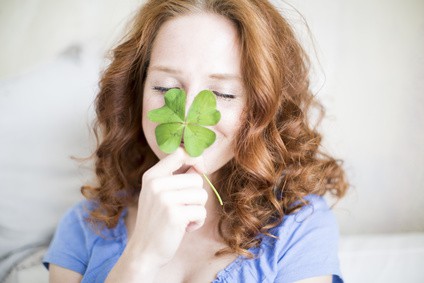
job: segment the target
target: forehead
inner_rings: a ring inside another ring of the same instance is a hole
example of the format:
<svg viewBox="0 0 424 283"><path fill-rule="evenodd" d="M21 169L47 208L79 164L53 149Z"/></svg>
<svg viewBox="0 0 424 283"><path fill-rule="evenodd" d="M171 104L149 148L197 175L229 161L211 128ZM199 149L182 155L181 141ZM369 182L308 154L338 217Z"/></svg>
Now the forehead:
<svg viewBox="0 0 424 283"><path fill-rule="evenodd" d="M237 31L235 25L229 20L222 16L209 13L197 13L177 17L165 22L159 30L153 45L151 56L150 60L151 64L162 65L177 69L183 69L189 72L214 73L229 73L240 74L240 52Z"/></svg>

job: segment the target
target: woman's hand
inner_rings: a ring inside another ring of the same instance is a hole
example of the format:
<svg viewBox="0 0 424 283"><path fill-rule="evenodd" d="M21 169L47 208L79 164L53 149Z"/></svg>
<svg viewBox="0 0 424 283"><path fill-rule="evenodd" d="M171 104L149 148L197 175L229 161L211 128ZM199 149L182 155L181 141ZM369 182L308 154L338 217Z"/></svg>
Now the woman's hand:
<svg viewBox="0 0 424 283"><path fill-rule="evenodd" d="M188 232L200 228L204 223L206 216L205 204L208 196L206 190L202 188L203 184L203 178L196 172L195 168L200 171L203 166L201 158L195 159L188 156L183 149L179 148L177 151L161 160L143 175L142 188L139 199L137 218L133 236L130 241L131 247L152 258L150 260L161 266L170 261L176 252L186 231ZM193 166L184 174L173 175L172 173L188 162Z"/></svg>
<svg viewBox="0 0 424 283"><path fill-rule="evenodd" d="M204 167L202 158L190 158L181 147L175 152L169 155L160 161L143 175L142 188L139 199L136 224L134 230L120 259L108 277L122 279L122 273L115 270L125 268L125 272L140 272L133 278L141 278L146 281L146 272L150 274L147 277L153 278L160 268L171 260L175 254L182 240L185 233L198 229L204 224L206 216L205 206L208 195L203 187L203 179L198 172L203 173ZM189 165L190 169L185 174L172 174L184 165ZM121 273L116 278L113 273Z"/></svg>

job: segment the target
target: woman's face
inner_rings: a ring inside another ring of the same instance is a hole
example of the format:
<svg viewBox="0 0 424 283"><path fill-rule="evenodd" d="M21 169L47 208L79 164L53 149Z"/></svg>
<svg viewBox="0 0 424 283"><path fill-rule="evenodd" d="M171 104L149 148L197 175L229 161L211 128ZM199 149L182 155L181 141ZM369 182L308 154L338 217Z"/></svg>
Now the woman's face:
<svg viewBox="0 0 424 283"><path fill-rule="evenodd" d="M147 111L164 106L164 93L170 88L182 88L187 94L186 110L187 112L194 98L201 90L208 89L216 93L217 101L217 108L221 113L221 120L217 125L210 127L216 134L216 140L214 144L205 150L202 155L206 166L206 171L210 174L215 172L233 158L234 154L232 142L240 124L241 113L245 103L245 97L240 67L240 53L236 28L233 23L221 16L207 13L202 13L182 16L168 21L161 27L154 42L144 87L142 125L148 144L160 160L167 155L158 148L155 136L155 128L157 124L150 121L147 117Z"/></svg>

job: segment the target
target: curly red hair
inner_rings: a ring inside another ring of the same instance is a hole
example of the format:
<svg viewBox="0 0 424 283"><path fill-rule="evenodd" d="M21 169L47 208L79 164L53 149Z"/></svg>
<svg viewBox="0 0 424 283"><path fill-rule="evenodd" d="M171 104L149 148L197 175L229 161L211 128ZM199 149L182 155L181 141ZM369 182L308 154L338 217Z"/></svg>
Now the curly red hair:
<svg viewBox="0 0 424 283"><path fill-rule="evenodd" d="M324 195L328 192L340 199L349 188L340 162L321 151L321 136L310 122L308 114L314 108L324 111L309 89L309 60L289 24L271 4L264 0L150 0L138 12L128 33L117 47L113 49L111 62L102 75L96 106L97 121L94 129L98 143L95 163L98 186L84 186L81 191L87 199L97 202L97 208L90 213L91 220L105 225L109 228L115 227L124 208L136 202L141 188L141 179L145 171L159 161L147 144L141 126L142 101L143 85L154 39L160 27L165 21L184 14L206 12L222 15L234 23L238 31L242 59L241 63L247 100L240 127L234 142L235 157L217 172L214 182L225 202L219 224L219 232L229 247L218 252L218 255L230 252L252 257L248 249L260 245L259 233L270 235L269 231L280 223L284 217L307 203L303 198L310 194Z"/></svg>

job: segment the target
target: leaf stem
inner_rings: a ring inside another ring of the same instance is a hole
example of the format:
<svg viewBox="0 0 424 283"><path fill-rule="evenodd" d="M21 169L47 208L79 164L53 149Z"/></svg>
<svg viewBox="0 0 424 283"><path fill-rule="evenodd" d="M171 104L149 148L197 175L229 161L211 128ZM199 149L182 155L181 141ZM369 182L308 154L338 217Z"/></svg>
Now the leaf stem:
<svg viewBox="0 0 424 283"><path fill-rule="evenodd" d="M219 194L214 186L209 179L206 174L203 173L203 176L208 183L209 184L216 195L221 206L223 205L222 199L221 198Z"/></svg>

